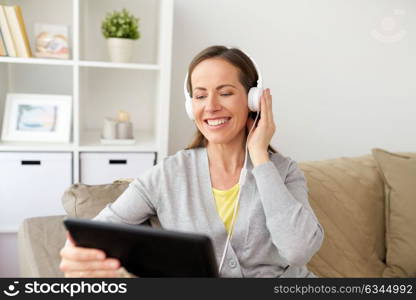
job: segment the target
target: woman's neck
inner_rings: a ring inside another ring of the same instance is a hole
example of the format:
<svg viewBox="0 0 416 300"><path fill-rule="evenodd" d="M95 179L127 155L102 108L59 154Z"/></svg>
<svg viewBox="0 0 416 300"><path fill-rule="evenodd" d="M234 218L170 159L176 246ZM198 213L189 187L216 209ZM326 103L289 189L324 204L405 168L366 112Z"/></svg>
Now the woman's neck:
<svg viewBox="0 0 416 300"><path fill-rule="evenodd" d="M223 172L227 173L231 173L239 172L244 165L245 151L244 145L245 139L241 142L241 138L230 143L224 144L220 144L208 143L207 147L207 151L210 164L210 169L214 168Z"/></svg>

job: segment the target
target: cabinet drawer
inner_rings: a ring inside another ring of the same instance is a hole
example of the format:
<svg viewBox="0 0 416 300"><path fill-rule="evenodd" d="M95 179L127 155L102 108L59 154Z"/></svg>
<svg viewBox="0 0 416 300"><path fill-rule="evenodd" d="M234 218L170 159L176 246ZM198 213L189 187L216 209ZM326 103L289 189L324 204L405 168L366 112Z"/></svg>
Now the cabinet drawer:
<svg viewBox="0 0 416 300"><path fill-rule="evenodd" d="M139 176L149 169L154 165L155 153L81 153L80 158L81 162L80 167L81 182L85 184L103 184L110 183L116 180L126 178L135 178Z"/></svg>
<svg viewBox="0 0 416 300"><path fill-rule="evenodd" d="M0 152L0 227L13 230L17 228L24 218L39 216L65 214L64 210L61 203L61 198L64 192L72 183L72 153L56 153Z"/></svg>

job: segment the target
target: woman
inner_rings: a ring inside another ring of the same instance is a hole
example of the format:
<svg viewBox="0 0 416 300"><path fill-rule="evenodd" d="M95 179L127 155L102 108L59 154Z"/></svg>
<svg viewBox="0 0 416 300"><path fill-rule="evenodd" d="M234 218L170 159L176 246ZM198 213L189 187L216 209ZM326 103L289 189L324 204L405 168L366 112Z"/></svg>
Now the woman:
<svg viewBox="0 0 416 300"><path fill-rule="evenodd" d="M247 98L250 88L256 86L259 75L252 60L239 49L214 46L204 50L196 56L189 66L187 87L192 103L192 113L197 129L197 136L189 148L165 159L140 178L132 182L127 190L114 202L101 211L95 220L139 224L153 216L157 216L163 228L208 234L213 241L217 261L220 262L227 248L220 274L224 277L315 277L304 266L320 247L323 239L323 231L309 204L305 178L295 161L276 152L269 145L275 130L272 109L272 97L269 89L264 90L260 99L261 117L255 127L253 119L249 117ZM61 270L69 277L115 277L120 264L119 260L106 258L101 250L76 247L69 240L61 252ZM244 183L240 185L240 176L245 160L246 144L248 151L247 170ZM233 211L239 194L238 210L233 224ZM232 231L232 238L226 249L227 237Z"/></svg>

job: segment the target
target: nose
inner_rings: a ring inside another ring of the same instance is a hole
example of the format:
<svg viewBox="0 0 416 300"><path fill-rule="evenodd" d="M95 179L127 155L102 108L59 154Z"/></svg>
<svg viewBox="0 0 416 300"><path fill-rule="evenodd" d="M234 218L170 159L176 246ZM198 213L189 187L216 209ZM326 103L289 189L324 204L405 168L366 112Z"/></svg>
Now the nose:
<svg viewBox="0 0 416 300"><path fill-rule="evenodd" d="M221 110L222 107L217 96L214 93L213 95L209 95L207 98L205 109L208 112L214 112L220 110Z"/></svg>

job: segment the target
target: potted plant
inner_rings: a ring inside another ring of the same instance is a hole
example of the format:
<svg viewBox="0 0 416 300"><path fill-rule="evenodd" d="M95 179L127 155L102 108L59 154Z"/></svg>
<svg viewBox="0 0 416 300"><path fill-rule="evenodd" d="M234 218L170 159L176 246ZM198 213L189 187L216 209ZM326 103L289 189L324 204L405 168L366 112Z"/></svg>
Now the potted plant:
<svg viewBox="0 0 416 300"><path fill-rule="evenodd" d="M134 41L140 39L140 34L138 27L139 19L129 13L128 9L124 9L121 11L115 11L111 13L108 13L102 23L101 29L104 36L107 40L110 57L111 61L116 62L121 62L125 63L131 61L133 47Z"/></svg>

